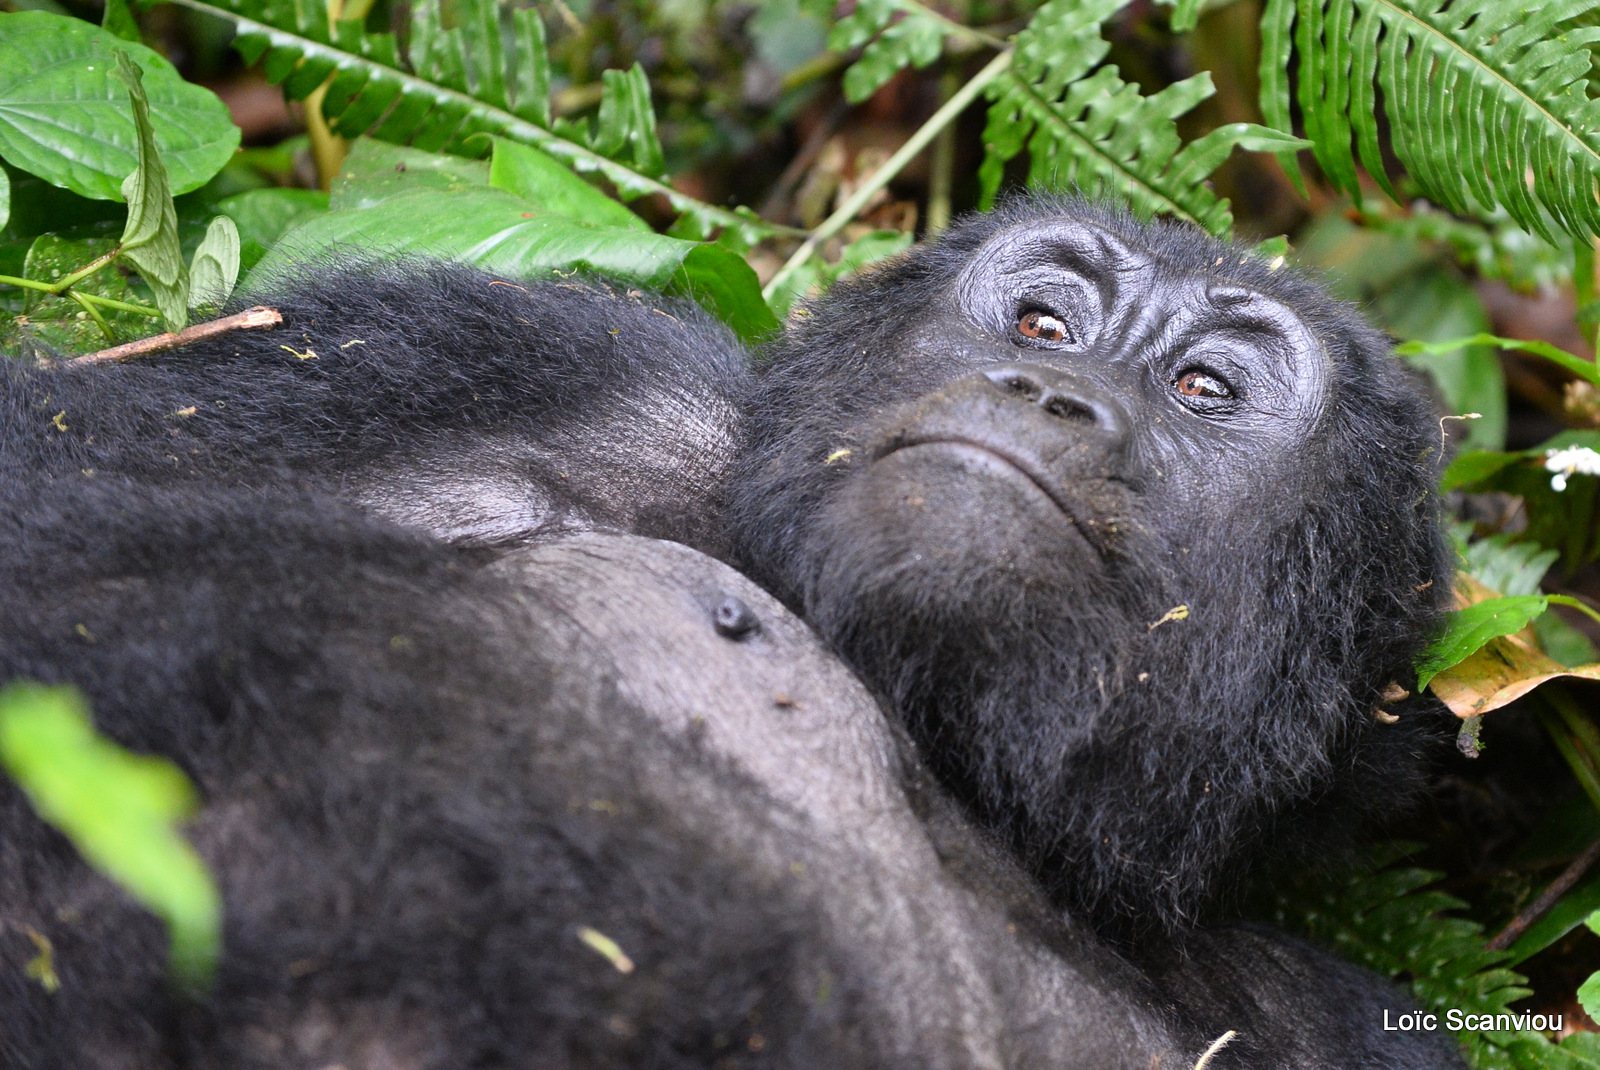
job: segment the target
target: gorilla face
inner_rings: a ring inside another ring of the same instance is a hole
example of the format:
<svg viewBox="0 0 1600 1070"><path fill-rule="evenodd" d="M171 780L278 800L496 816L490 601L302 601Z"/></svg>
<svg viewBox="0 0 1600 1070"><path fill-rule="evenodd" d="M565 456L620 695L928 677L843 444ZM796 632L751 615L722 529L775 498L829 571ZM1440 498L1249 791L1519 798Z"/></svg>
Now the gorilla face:
<svg viewBox="0 0 1600 1070"><path fill-rule="evenodd" d="M1379 740L1368 714L1381 687L1403 669L1431 625L1446 574L1430 497L1436 441L1427 409L1373 332L1314 288L1233 249L1176 228L1154 229L1067 202L1018 202L811 306L772 356L751 428L751 450L733 497L743 562L795 604L904 719L933 767L979 817L1003 829L1063 901L1120 928L1181 921L1230 857L1278 812L1344 787L1350 768L1393 770L1379 752L1412 749L1401 731Z"/></svg>

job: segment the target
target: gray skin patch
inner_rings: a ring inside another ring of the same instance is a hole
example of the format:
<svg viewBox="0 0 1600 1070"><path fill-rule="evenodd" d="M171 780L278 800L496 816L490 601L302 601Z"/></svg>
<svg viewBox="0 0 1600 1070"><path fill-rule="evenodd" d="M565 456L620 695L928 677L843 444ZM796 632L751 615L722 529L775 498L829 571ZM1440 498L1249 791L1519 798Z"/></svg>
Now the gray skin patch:
<svg viewBox="0 0 1600 1070"><path fill-rule="evenodd" d="M1013 921L1020 911L1056 925L1006 858L977 839L949 803L936 795L932 813L915 811L905 788L907 747L861 684L796 616L738 572L683 545L591 532L521 547L488 567L514 588L529 591L530 609L567 618L555 631L589 658L602 653L609 679L572 684L613 689L705 761L747 781L747 807L768 809L785 834L769 841L728 843L724 850L786 885L811 884L836 946L857 948L875 1005L871 1012L908 1066L984 1068L1062 1064L1062 1053L1074 1052L1073 1065L1144 1070L1153 1065L1187 1065L1163 1018L1149 1009L1141 979L1084 933L1057 932L1049 942ZM688 787L670 783L653 787L678 815L699 813L710 830L730 823ZM962 869L983 875L975 886L956 875Z"/></svg>

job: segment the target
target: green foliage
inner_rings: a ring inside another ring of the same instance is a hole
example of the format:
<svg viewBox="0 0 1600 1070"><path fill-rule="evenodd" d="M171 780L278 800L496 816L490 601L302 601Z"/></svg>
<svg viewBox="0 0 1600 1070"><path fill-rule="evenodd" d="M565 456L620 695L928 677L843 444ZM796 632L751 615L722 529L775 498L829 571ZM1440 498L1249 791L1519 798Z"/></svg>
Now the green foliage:
<svg viewBox="0 0 1600 1070"><path fill-rule="evenodd" d="M121 192L129 210L119 247L153 291L169 330L179 330L186 322L188 279L178 236L176 213L166 171L157 149L139 69L124 50L116 50L117 78L126 85L132 103L133 119L139 142L137 167L121 184Z"/></svg>
<svg viewBox="0 0 1600 1070"><path fill-rule="evenodd" d="M875 262L899 254L911 245L911 235L895 231L877 231L861 237L844 248L837 262L829 266L814 258L786 279L783 285L768 300L778 316L786 316L795 303L810 293L826 289L839 279Z"/></svg>
<svg viewBox="0 0 1600 1070"><path fill-rule="evenodd" d="M910 0L859 0L853 12L836 23L828 38L828 48L838 52L848 52L865 44L860 59L846 71L843 80L843 92L850 102L864 101L900 71L909 67L925 68L942 56L945 37L950 34L971 34L969 30Z"/></svg>
<svg viewBox="0 0 1600 1070"><path fill-rule="evenodd" d="M1442 874L1392 864L1409 850L1399 844L1375 855L1367 865L1339 879L1300 878L1276 892L1270 911L1274 921L1338 951L1345 959L1389 977L1408 978L1408 987L1421 1005L1440 1014L1441 1027L1448 1009L1475 1015L1507 1013L1511 1004L1531 994L1523 977L1505 967L1510 953L1487 949L1482 925L1453 915L1466 904L1430 887ZM1538 1032L1508 1031L1465 1031L1458 1035L1471 1066L1486 1070L1593 1070L1597 1051L1594 1041L1572 1038L1558 1046Z"/></svg>
<svg viewBox="0 0 1600 1070"><path fill-rule="evenodd" d="M126 50L143 70L151 124L176 193L199 187L222 167L239 144L239 132L215 94L184 81L169 62L149 48L122 40L88 23L41 12L0 14L0 156L11 164L85 197L106 200L123 200L122 182L139 165L141 141L134 128L134 112L126 87L114 77L116 48Z"/></svg>
<svg viewBox="0 0 1600 1070"><path fill-rule="evenodd" d="M1530 5L1513 0L1270 0L1262 17L1261 108L1269 124L1288 131L1290 53L1299 53L1297 94L1307 137L1326 176L1335 187L1360 200L1355 159L1393 196L1397 196L1384 167L1378 133L1377 90L1381 88L1395 154L1424 194L1455 212L1468 215L1502 206L1520 226L1551 239L1546 214L1579 239L1600 231L1600 207L1594 194L1600 177L1600 138L1586 84L1591 66L1589 46L1600 40L1600 29L1567 25L1594 4L1589 0Z"/></svg>
<svg viewBox="0 0 1600 1070"><path fill-rule="evenodd" d="M1461 567L1485 586L1506 596L1530 596L1537 594L1542 578L1559 556L1558 551L1547 549L1532 541L1513 541L1512 535L1500 534L1459 546L1462 554Z"/></svg>
<svg viewBox="0 0 1600 1070"><path fill-rule="evenodd" d="M194 812L199 801L193 787L178 768L162 758L132 754L95 733L82 698L74 689L13 683L0 690L0 765L22 788L43 818L68 836L87 861L164 920L171 934L169 973L181 987L198 992L210 984L221 949L221 899L202 861L173 825Z"/></svg>
<svg viewBox="0 0 1600 1070"><path fill-rule="evenodd" d="M1518 632L1549 607L1549 596L1525 595L1484 600L1449 615L1445 632L1418 657L1415 664L1418 690L1424 689L1436 674L1455 665L1480 649L1492 639Z"/></svg>
<svg viewBox="0 0 1600 1070"><path fill-rule="evenodd" d="M1257 150L1288 150L1304 145L1299 139L1249 123L1230 123L1184 146L1174 121L1214 92L1209 73L1196 74L1147 97L1122 79L1115 65L1099 65L1110 48L1100 35L1100 27L1126 0L1053 0L1042 7L1017 38L1013 66L988 91L993 102L984 136L986 156L979 175L985 203L992 203L1001 181L1003 165L1027 147L1030 187L1075 188L1090 196L1123 197L1141 217L1163 212L1195 223L1215 234L1226 235L1232 226L1229 206L1204 181L1236 146Z"/></svg>
<svg viewBox="0 0 1600 1070"><path fill-rule="evenodd" d="M625 210L569 173L552 182L554 161L525 146L500 142L492 165L361 140L354 148L325 214L310 215L286 233L260 261L245 284L247 290L256 279L292 272L298 263L318 261L329 247L380 249L458 259L513 278L527 279L575 270L600 272L697 300L752 342L776 329L776 321L761 297L756 276L742 258L726 247L658 235L636 224L582 223L579 218L609 219Z"/></svg>
<svg viewBox="0 0 1600 1070"><path fill-rule="evenodd" d="M424 150L482 155L494 135L537 147L578 172L604 177L628 200L652 194L665 198L680 215L678 236L699 240L722 228L744 248L775 230L748 210L730 211L704 204L659 181L664 164L642 70L606 73L598 125L591 131L576 123L550 122L548 66L543 25L535 8L511 11L509 40L494 0L461 0L451 8L455 24L446 28L439 0L422 0L413 7L405 49L391 33L366 33L360 23L340 21L330 30L323 0L230 0L216 5L194 0L173 1L226 19L236 27L235 45L249 62L260 62L269 81L280 83L290 99L302 99L327 83L321 110L339 133L351 137L363 134Z"/></svg>
<svg viewBox="0 0 1600 1070"><path fill-rule="evenodd" d="M1588 919L1600 906L1600 872L1594 872L1575 886L1546 914L1531 925L1508 950L1507 965L1515 965L1551 945Z"/></svg>

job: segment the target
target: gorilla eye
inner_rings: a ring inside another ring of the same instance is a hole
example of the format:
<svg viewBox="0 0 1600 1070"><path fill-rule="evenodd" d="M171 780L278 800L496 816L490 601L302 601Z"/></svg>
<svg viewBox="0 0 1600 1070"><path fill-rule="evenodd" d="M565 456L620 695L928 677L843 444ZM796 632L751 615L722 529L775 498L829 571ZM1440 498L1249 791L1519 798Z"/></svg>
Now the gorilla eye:
<svg viewBox="0 0 1600 1070"><path fill-rule="evenodd" d="M1234 397L1232 390L1219 379L1200 370L1191 370L1182 374L1177 380L1175 385L1180 393L1187 397L1217 399L1225 399Z"/></svg>
<svg viewBox="0 0 1600 1070"><path fill-rule="evenodd" d="M1064 341L1071 341L1071 332L1063 320L1047 312L1032 310L1022 315L1017 324L1017 330L1025 337L1055 342Z"/></svg>

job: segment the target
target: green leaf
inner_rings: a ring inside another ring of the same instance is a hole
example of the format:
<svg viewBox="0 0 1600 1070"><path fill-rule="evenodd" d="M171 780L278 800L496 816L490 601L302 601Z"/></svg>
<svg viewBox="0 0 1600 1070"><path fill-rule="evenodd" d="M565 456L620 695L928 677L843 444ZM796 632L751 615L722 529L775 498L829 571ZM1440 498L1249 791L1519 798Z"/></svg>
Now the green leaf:
<svg viewBox="0 0 1600 1070"><path fill-rule="evenodd" d="M1600 971L1590 975L1578 988L1576 996L1585 1013L1592 1018L1600 1017Z"/></svg>
<svg viewBox="0 0 1600 1070"><path fill-rule="evenodd" d="M1473 485L1492 476L1502 469L1523 459L1524 454L1481 450L1466 450L1455 457L1441 476L1440 491L1448 491Z"/></svg>
<svg viewBox="0 0 1600 1070"><path fill-rule="evenodd" d="M463 261L512 278L538 278L554 272L593 271L623 278L647 288L685 294L702 304L749 340L756 340L777 325L761 298L755 274L732 250L618 227L592 226L543 211L501 190L486 187L449 192L423 188L394 196L365 209L332 212L311 218L286 235L252 271L246 290L258 279L298 271L300 265L325 259L329 247L378 248L390 253L438 256Z"/></svg>
<svg viewBox="0 0 1600 1070"><path fill-rule="evenodd" d="M896 255L912 245L913 235L898 231L879 230L863 236L844 248L837 263L829 265L814 257L788 278L783 286L772 294L770 303L777 316L786 316L797 301L815 291L819 293L841 278L877 261Z"/></svg>
<svg viewBox="0 0 1600 1070"><path fill-rule="evenodd" d="M127 50L148 75L147 93L156 140L170 171L173 188L181 193L197 188L223 167L239 144L239 133L216 94L184 81L168 61L148 48L121 40L87 22L36 12L0 14L0 154L7 162L88 198L120 201L122 180L138 166L139 144L127 91L109 75L115 69L114 48Z"/></svg>
<svg viewBox="0 0 1600 1070"><path fill-rule="evenodd" d="M0 230L4 229L9 222L11 207L11 186L9 176L4 169L0 167Z"/></svg>
<svg viewBox="0 0 1600 1070"><path fill-rule="evenodd" d="M139 27L126 0L105 0L101 21L101 28L123 41L142 44Z"/></svg>
<svg viewBox="0 0 1600 1070"><path fill-rule="evenodd" d="M1485 600L1452 613L1448 619L1445 633L1418 656L1415 667L1418 674L1417 689L1419 693L1439 673L1457 664L1483 647L1489 640L1519 631L1548 608L1548 597L1526 595Z"/></svg>
<svg viewBox="0 0 1600 1070"><path fill-rule="evenodd" d="M648 232L651 228L633 212L581 179L569 169L538 149L501 138L496 138L488 176L490 186L504 190L544 210L592 224L623 227Z"/></svg>
<svg viewBox="0 0 1600 1070"><path fill-rule="evenodd" d="M1474 345L1493 346L1503 350L1521 351L1550 360L1583 379L1600 386L1600 367L1543 341L1503 338L1486 333L1478 333L1468 337L1451 339L1430 344L1409 342L1397 347L1396 352L1402 355L1428 354L1435 355Z"/></svg>
<svg viewBox="0 0 1600 1070"><path fill-rule="evenodd" d="M492 0L462 0L453 7L457 27L473 27L471 34L441 28L439 0L420 0L412 9L408 48L403 51L392 34L364 34L358 23L340 22L338 40L330 38L323 0L220 0L173 0L179 5L227 19L236 29L235 46L250 64L259 61L269 81L282 84L287 97L299 100L330 78L322 111L347 138L366 133L381 141L481 156L493 135L536 147L579 173L604 177L626 201L657 194L682 216L694 219L700 234L722 229L742 249L785 229L765 222L747 209L725 210L689 197L632 165L596 152L575 128L549 129L548 72L537 12L531 9L512 15L517 47L506 49ZM655 159L643 130L625 137L618 149L651 167ZM613 112L623 103L614 97Z"/></svg>
<svg viewBox="0 0 1600 1070"><path fill-rule="evenodd" d="M169 970L176 981L192 991L203 991L211 982L221 947L221 900L213 881L193 848L174 830L174 824L195 811L198 801L194 788L178 768L163 758L132 754L94 732L82 697L73 688L12 684L0 690L0 765L21 787L41 817L66 835L87 861L164 920L170 932Z"/></svg>
<svg viewBox="0 0 1600 1070"><path fill-rule="evenodd" d="M665 172L664 154L657 133L648 81L642 67L637 63L628 71L607 70L602 73L603 89L595 131L590 146L607 158L630 163L636 171L650 178L660 178Z"/></svg>
<svg viewBox="0 0 1600 1070"><path fill-rule="evenodd" d="M234 220L240 235L241 270L248 272L274 243L291 227L309 217L328 210L329 196L320 191L280 188L270 188L249 191L226 198L217 204L217 209Z"/></svg>
<svg viewBox="0 0 1600 1070"><path fill-rule="evenodd" d="M1508 949L1510 956L1506 965L1515 965L1550 946L1581 924L1588 924L1596 910L1600 910L1600 871L1590 874L1563 896L1551 910L1532 924Z"/></svg>
<svg viewBox="0 0 1600 1070"><path fill-rule="evenodd" d="M867 99L901 70L909 67L926 68L941 56L945 36L964 30L919 4L905 0L858 0L852 13L837 22L828 39L828 47L835 52L847 52L866 44L860 58L846 70L842 85L846 99L855 104Z"/></svg>
<svg viewBox="0 0 1600 1070"><path fill-rule="evenodd" d="M151 289L169 330L180 330L187 321L188 280L178 234L176 213L165 170L155 143L139 69L124 49L116 50L117 76L127 87L132 103L133 120L139 137L138 166L122 183L122 193L128 204L128 218L120 243L121 256L133 263Z"/></svg>
<svg viewBox="0 0 1600 1070"><path fill-rule="evenodd" d="M397 195L422 189L450 192L487 188L491 172L484 162L393 145L367 138L354 140L330 195L329 208L335 212L370 207Z"/></svg>
<svg viewBox="0 0 1600 1070"><path fill-rule="evenodd" d="M1129 202L1136 215L1171 214L1222 236L1232 227L1228 203L1212 191L1205 180L1235 147L1279 152L1306 144L1298 139L1249 123L1230 123L1184 147L1174 121L1214 93L1208 72L1182 80L1148 97L1121 79L1115 65L1099 66L1110 47L1100 36L1100 27L1126 0L1050 0L1017 38L1015 60L987 91L992 103L984 136L986 155L979 174L982 202L992 205L1006 163L1027 148L1030 159L1028 185L1037 188L1073 188L1090 197L1119 197Z"/></svg>
<svg viewBox="0 0 1600 1070"><path fill-rule="evenodd" d="M1451 266L1434 261L1414 269L1395 279L1378 294L1375 304L1379 320L1395 335L1425 343L1489 328L1489 317L1474 287ZM1396 350L1432 377L1443 394L1447 413L1457 416L1478 414L1455 425L1465 431L1464 446L1475 449L1500 449L1504 445L1507 420L1507 400L1503 374L1497 356L1486 347L1474 345L1429 355L1427 346L1415 348L1409 343Z"/></svg>
<svg viewBox="0 0 1600 1070"><path fill-rule="evenodd" d="M239 273L241 256L241 240L237 225L226 215L220 215L212 219L205 237L192 258L190 269L190 307L213 310L221 306L231 293Z"/></svg>
<svg viewBox="0 0 1600 1070"><path fill-rule="evenodd" d="M1360 202L1355 158L1393 198L1379 144L1378 88L1394 153L1426 196L1458 214L1473 215L1500 206L1523 228L1551 239L1549 220L1580 239L1599 232L1600 129L1587 88L1591 47L1600 40L1600 27L1572 25L1575 17L1592 8L1592 0L1568 0L1532 5L1513 0L1271 0L1263 20L1261 104L1269 124L1288 131L1288 69L1292 52L1300 56L1297 93L1305 128L1328 181ZM1292 47L1289 28L1297 18Z"/></svg>
<svg viewBox="0 0 1600 1070"><path fill-rule="evenodd" d="M108 344L98 324L73 301L28 290L22 307L26 314L21 321L0 319L0 344L9 351L29 348L35 340L64 352L82 352L96 350ZM114 249L113 231L107 229L104 237L69 239L51 234L41 235L29 244L21 272L23 277L53 282ZM114 270L100 270L75 283L72 290L136 304L149 304L149 294L137 276L129 276ZM152 320L144 315L104 308L102 314L120 341L151 334Z"/></svg>
<svg viewBox="0 0 1600 1070"><path fill-rule="evenodd" d="M1492 590L1508 596L1536 595L1544 575L1559 556L1558 551L1545 548L1532 541L1513 541L1513 536L1502 534L1478 540L1467 545L1463 557L1463 566L1470 575Z"/></svg>

